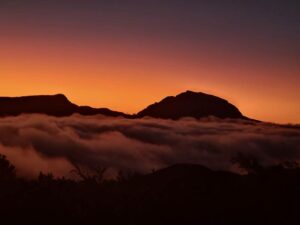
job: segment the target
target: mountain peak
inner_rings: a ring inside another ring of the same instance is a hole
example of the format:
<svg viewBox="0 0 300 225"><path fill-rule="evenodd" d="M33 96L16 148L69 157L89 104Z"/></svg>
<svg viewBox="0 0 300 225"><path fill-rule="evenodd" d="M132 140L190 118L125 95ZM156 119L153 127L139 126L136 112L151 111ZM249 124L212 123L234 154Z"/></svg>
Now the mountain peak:
<svg viewBox="0 0 300 225"><path fill-rule="evenodd" d="M202 94L202 92L197 92L189 90L186 90L186 91L179 94L176 96L183 95L193 95Z"/></svg>
<svg viewBox="0 0 300 225"><path fill-rule="evenodd" d="M169 96L165 98L161 101L153 104L148 107L137 114L138 117L142 117L147 116L158 118L163 118L178 119L182 117L189 117L200 118L209 116L213 116L221 118L245 118L237 108L226 100L218 97L200 92L194 92L189 90L174 96Z"/></svg>
<svg viewBox="0 0 300 225"><path fill-rule="evenodd" d="M207 98L209 98L221 101L228 102L228 101L219 97L209 94L202 92L197 92L188 90L186 91L181 93L175 96L177 98L204 98L202 99Z"/></svg>
<svg viewBox="0 0 300 225"><path fill-rule="evenodd" d="M63 99L67 99L67 98L64 94L60 93L53 95L53 97L62 98Z"/></svg>
<svg viewBox="0 0 300 225"><path fill-rule="evenodd" d="M74 103L70 103L72 102L66 97L67 96L61 93L57 93L59 94L51 95L47 96L50 97L59 101L65 102L71 104L69 103L73 104Z"/></svg>

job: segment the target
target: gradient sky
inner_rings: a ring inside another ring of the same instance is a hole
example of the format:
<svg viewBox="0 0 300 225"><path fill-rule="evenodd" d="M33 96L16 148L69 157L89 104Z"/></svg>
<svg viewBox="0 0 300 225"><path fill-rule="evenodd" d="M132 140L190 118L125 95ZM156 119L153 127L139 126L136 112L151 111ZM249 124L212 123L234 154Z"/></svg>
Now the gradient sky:
<svg viewBox="0 0 300 225"><path fill-rule="evenodd" d="M7 96L64 93L72 101L81 105L90 105L96 107L105 107L130 113L136 112L148 105L168 95L174 95L186 90L202 91L225 98L237 105L245 115L261 120L284 123L300 123L300 1L292 0L206 0L97 0L0 0L0 96Z"/></svg>

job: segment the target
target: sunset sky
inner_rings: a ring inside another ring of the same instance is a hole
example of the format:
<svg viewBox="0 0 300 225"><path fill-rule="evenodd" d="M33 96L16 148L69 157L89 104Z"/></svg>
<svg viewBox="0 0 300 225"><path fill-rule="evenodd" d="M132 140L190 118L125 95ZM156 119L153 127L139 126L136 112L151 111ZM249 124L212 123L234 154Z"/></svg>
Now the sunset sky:
<svg viewBox="0 0 300 225"><path fill-rule="evenodd" d="M50 1L40 0L0 0L0 96L13 96L63 93L73 102L80 105L88 105L96 107L105 107L129 113L134 113L168 95L174 95L186 90L201 91L222 97L233 103L247 116L262 120L283 123L300 123L300 1L288 0L206 0L159 0L54 0Z"/></svg>

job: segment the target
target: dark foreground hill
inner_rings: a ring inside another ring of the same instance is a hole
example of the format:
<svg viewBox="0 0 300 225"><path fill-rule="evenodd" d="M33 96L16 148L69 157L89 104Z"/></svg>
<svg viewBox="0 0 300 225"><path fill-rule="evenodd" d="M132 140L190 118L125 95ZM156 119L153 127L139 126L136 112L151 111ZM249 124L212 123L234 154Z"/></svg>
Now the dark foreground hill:
<svg viewBox="0 0 300 225"><path fill-rule="evenodd" d="M228 172L214 171L198 165L176 165L147 175L121 176L115 181L103 181L92 177L77 182L65 179L55 179L50 175L42 175L35 181L26 181L15 177L13 167L2 159L0 165L0 224L29 225L46 225L61 224L68 225L119 224L138 225L142 224L151 225L181 224L240 225L281 225L300 224L299 210L300 194L300 169L296 167L288 168L281 166L263 169L244 176Z"/></svg>
<svg viewBox="0 0 300 225"><path fill-rule="evenodd" d="M19 97L0 97L0 116L15 116L26 113L36 113L54 116L69 116L75 113L83 115L91 115L102 114L102 115L115 117L119 116L127 118L139 118L147 116L156 118L173 119L178 119L182 117L189 117L200 118L209 116L213 116L221 118L235 118L246 119L236 107L225 100L215 96L188 91L173 97L167 97L158 103L153 104L135 115L130 115L120 112L113 111L106 108L98 108L98 109L87 106L79 106L71 102L62 94L54 95L31 96Z"/></svg>

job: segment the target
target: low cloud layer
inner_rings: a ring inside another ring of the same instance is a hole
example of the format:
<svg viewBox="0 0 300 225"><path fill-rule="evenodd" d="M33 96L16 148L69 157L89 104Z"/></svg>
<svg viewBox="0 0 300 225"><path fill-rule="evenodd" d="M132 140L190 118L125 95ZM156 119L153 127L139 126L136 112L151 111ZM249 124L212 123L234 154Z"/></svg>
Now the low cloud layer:
<svg viewBox="0 0 300 225"><path fill-rule="evenodd" d="M195 163L204 165L214 169L235 170L230 159L239 152L253 155L266 165L292 160L293 161L300 161L300 129L295 127L287 127L237 120L220 120L212 118L201 120L188 118L177 121L146 118L133 120L120 118L108 118L100 116L87 117L76 115L64 118L57 118L40 115L24 115L16 117L0 118L0 153L6 155L16 166L20 175L34 176L40 172L52 172L58 176L68 176L74 164L81 165L88 167L98 165L119 170L129 171L146 172L179 163Z"/></svg>

